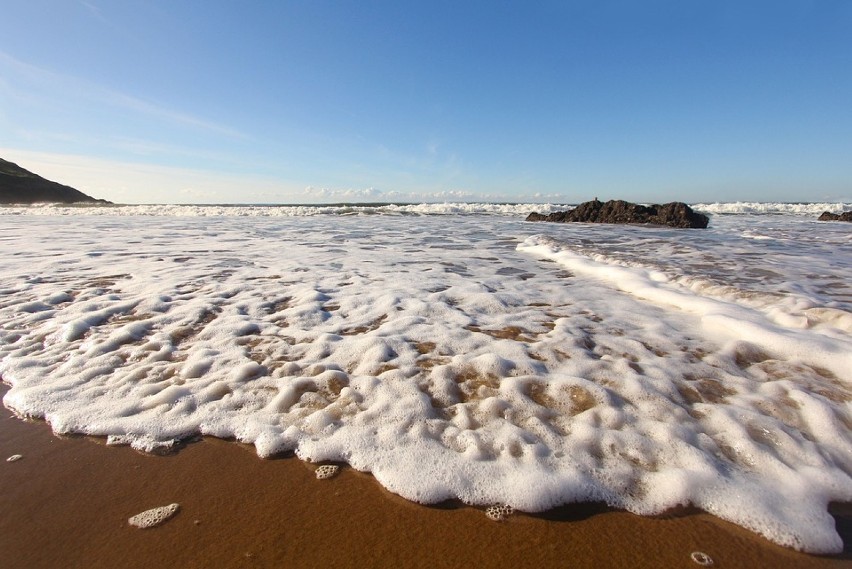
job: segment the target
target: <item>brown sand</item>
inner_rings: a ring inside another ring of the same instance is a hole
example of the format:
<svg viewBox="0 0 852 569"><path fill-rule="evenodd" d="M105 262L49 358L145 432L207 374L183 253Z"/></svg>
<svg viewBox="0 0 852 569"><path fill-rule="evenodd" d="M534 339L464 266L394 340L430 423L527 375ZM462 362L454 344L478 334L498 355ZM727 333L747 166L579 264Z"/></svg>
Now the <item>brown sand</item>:
<svg viewBox="0 0 852 569"><path fill-rule="evenodd" d="M410 503L383 490L371 476L345 468L331 480L317 481L312 467L294 458L259 460L251 447L213 439L191 444L169 456L146 455L125 447L108 447L101 440L84 437L55 437L44 422L24 422L0 407L0 567L42 568L99 567L430 567L562 567L697 568L689 553L702 550L714 559L714 568L852 567L852 547L837 557L810 556L781 548L749 532L707 514L694 512L655 518L644 518L594 505L576 505L538 516L516 514L504 522L491 522L480 509L451 505L428 507ZM142 511L174 502L181 504L179 514L158 528L141 530L128 525L127 518ZM852 545L852 508L845 504L836 517L845 542ZM10 464L4 460L15 453L24 457ZM8 389L0 384L0 396Z"/></svg>

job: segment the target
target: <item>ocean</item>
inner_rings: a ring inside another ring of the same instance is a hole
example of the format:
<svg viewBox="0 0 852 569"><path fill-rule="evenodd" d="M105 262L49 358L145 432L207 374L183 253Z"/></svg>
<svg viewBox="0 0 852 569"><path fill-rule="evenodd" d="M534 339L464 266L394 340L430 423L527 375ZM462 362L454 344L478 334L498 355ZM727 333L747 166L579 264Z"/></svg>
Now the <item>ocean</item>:
<svg viewBox="0 0 852 569"><path fill-rule="evenodd" d="M548 213L564 206L532 204L467 204L266 206L0 206L0 377L11 386L2 403L21 416L45 419L57 434L77 433L105 437L108 443L159 453L202 434L252 444L261 458L292 452L305 462L342 463L373 474L383 487L414 502L433 503L456 499L475 506L503 505L533 513L576 502L598 501L647 516L689 504L790 547L813 553L841 552L843 545L827 505L852 501L852 238L849 223L815 221L820 212L849 210L849 204L732 204L694 204L712 218L706 230L524 222L529 211Z"/></svg>

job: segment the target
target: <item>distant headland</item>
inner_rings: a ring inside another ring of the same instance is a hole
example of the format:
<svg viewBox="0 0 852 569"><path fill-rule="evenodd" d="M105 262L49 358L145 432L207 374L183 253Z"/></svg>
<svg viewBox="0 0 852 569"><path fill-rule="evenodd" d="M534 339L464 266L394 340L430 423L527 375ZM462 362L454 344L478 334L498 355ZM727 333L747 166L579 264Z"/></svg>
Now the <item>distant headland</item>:
<svg viewBox="0 0 852 569"><path fill-rule="evenodd" d="M91 197L71 187L48 180L0 157L0 204L28 204L41 202L56 203L76 203L80 202L109 204L109 201Z"/></svg>

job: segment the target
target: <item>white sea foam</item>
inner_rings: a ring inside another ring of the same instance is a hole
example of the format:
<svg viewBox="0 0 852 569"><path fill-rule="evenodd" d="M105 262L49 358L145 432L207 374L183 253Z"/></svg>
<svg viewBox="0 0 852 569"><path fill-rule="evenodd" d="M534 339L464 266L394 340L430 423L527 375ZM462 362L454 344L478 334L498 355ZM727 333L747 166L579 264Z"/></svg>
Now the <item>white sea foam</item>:
<svg viewBox="0 0 852 569"><path fill-rule="evenodd" d="M826 211L833 213L839 213L852 209L852 204L840 202L802 203L756 202L717 202L715 203L700 203L692 205L693 209L706 213L717 214L780 214L796 215L817 216Z"/></svg>
<svg viewBox="0 0 852 569"><path fill-rule="evenodd" d="M533 211L545 213L570 207L563 205L541 204L448 203L380 204L366 205L360 204L300 205L171 205L163 204L141 205L117 205L43 204L0 206L0 215L128 216L231 217L298 217L328 215L342 216L395 215L500 215L511 216L526 215Z"/></svg>
<svg viewBox="0 0 852 569"><path fill-rule="evenodd" d="M394 204L267 205L174 205L164 204L132 205L110 204L73 204L43 203L28 205L10 205L0 206L0 215L141 216L220 217L224 216L249 217L295 217L329 215L348 216L375 215L491 215L524 216L534 211L545 214L576 206L565 204L539 204L533 203L513 204L443 202L445 203ZM757 202L718 202L692 204L695 210L711 214L783 214L815 217L826 211L838 213L852 209L852 203L836 202L805 203Z"/></svg>
<svg viewBox="0 0 852 569"><path fill-rule="evenodd" d="M803 361L830 371L840 377L852 370L852 342L846 334L822 334L823 328L809 326L810 322L795 317L783 304L779 312L777 302L770 304L767 296L762 303L755 303L752 297L745 296L750 302L741 302L737 290L725 287L716 295L712 285L684 287L661 272L608 262L605 256L599 255L594 259L574 253L550 238L532 237L518 248L523 251L555 260L576 274L583 274L642 300L698 316L706 334L716 339L721 344L730 341L747 341L773 356ZM844 331L852 329L852 313L837 311L837 318ZM779 319L788 326L775 324L766 317L780 313ZM768 310L764 311L750 309L755 304ZM695 294L703 288L705 294ZM832 325L827 331L835 332ZM804 305L811 309L810 303Z"/></svg>
<svg viewBox="0 0 852 569"><path fill-rule="evenodd" d="M28 209L0 221L0 374L11 387L3 402L19 414L45 418L56 432L93 434L149 451L201 433L253 443L262 457L289 450L312 462L343 462L372 473L387 488L411 500L427 503L456 498L472 504L538 511L574 501L599 500L643 515L689 503L760 533L779 544L814 552L835 552L843 548L826 504L852 500L852 364L852 252L847 228L789 215L718 215L707 230L524 223L522 211L433 215L197 216L170 205L158 216L88 207L36 216Z"/></svg>

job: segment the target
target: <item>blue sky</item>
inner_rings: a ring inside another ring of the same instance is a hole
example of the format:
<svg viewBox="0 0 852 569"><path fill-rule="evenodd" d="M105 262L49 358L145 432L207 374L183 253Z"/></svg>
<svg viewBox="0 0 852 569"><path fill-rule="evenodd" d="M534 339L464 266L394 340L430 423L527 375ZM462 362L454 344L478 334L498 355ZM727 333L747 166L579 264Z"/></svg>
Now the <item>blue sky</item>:
<svg viewBox="0 0 852 569"><path fill-rule="evenodd" d="M844 0L752 1L702 0L489 2L323 1L238 2L213 0L8 0L0 20L0 157L99 197L123 203L295 203L341 201L584 201L593 197L653 201L852 201L852 3Z"/></svg>

